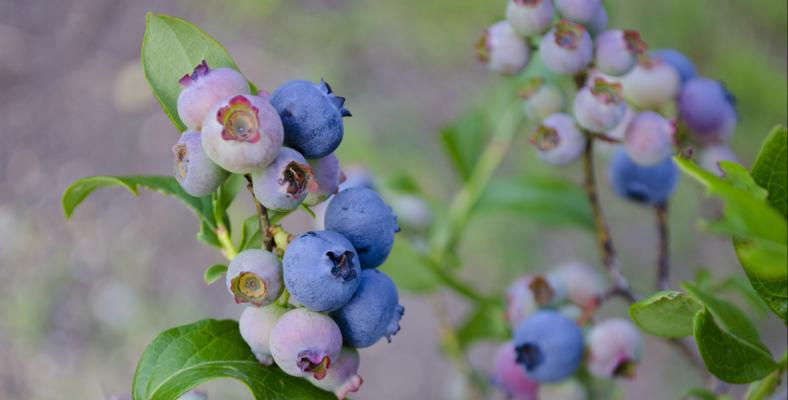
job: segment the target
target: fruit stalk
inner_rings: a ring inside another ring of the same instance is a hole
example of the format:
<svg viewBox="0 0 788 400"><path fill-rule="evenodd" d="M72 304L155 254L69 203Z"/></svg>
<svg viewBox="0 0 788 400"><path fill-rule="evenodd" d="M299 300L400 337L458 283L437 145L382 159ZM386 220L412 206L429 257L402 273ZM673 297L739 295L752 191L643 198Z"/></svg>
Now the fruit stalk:
<svg viewBox="0 0 788 400"><path fill-rule="evenodd" d="M668 202L664 201L654 206L656 215L658 235L658 265L656 286L658 290L668 290L670 286L670 261L668 219Z"/></svg>
<svg viewBox="0 0 788 400"><path fill-rule="evenodd" d="M272 251L274 247L274 239L270 227L270 222L267 209L260 203L254 193L251 175L247 174L243 176L247 179L247 188L249 191L255 204L257 214L259 222L259 226L261 237L261 243L263 248L268 251Z"/></svg>

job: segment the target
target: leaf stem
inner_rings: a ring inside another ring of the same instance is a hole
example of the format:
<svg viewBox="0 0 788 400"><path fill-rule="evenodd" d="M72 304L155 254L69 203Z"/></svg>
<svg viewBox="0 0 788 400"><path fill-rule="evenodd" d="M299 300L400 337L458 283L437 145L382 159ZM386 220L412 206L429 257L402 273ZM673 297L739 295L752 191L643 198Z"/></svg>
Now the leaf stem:
<svg viewBox="0 0 788 400"><path fill-rule="evenodd" d="M257 214L259 222L259 226L261 237L261 241L263 248L269 252L273 250L275 244L274 243L273 236L270 227L270 222L267 209L259 202L254 193L252 180L250 175L246 173L245 177L247 181L247 188L249 191L255 204Z"/></svg>
<svg viewBox="0 0 788 400"><path fill-rule="evenodd" d="M221 244L224 255L228 260L232 260L237 255L237 251L231 240L229 232L224 222L224 219L219 206L220 196L215 192L211 194L212 200L213 216L216 223L216 228L214 231L220 244Z"/></svg>
<svg viewBox="0 0 788 400"><path fill-rule="evenodd" d="M655 211L657 223L658 239L658 261L656 286L657 290L668 290L670 287L670 258L669 241L668 218L668 202L666 201L655 205Z"/></svg>

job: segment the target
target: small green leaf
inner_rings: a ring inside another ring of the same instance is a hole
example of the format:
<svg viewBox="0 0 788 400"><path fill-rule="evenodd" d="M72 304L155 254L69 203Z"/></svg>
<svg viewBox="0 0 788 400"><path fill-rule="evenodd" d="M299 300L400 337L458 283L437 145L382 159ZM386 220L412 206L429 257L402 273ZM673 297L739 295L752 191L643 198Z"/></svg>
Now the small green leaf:
<svg viewBox="0 0 788 400"><path fill-rule="evenodd" d="M227 179L220 187L218 191L219 197L219 211L224 214L230 206L239 192L245 188L246 181L242 175L236 174L231 174Z"/></svg>
<svg viewBox="0 0 788 400"><path fill-rule="evenodd" d="M736 305L715 296L709 292L687 282L681 285L685 290L698 301L706 307L714 316L716 320L720 321L726 330L740 339L760 348L766 349L761 340L757 330L747 315L739 309Z"/></svg>
<svg viewBox="0 0 788 400"><path fill-rule="evenodd" d="M463 349L467 349L473 342L480 340L485 340L498 341L505 340L511 336L505 319L505 314L504 310L497 306L486 305L480 305L470 314L457 329L457 337L460 345Z"/></svg>
<svg viewBox="0 0 788 400"><path fill-rule="evenodd" d="M405 194L419 195L423 193L418 183L412 175L405 171L400 171L386 178L384 184L385 188L398 193Z"/></svg>
<svg viewBox="0 0 788 400"><path fill-rule="evenodd" d="M203 278L206 285L210 285L220 279L225 272L227 271L228 267L222 264L216 264L207 268L204 272Z"/></svg>
<svg viewBox="0 0 788 400"><path fill-rule="evenodd" d="M745 167L737 163L729 161L720 161L719 166L724 175L725 179L735 187L746 191L756 198L763 200L767 199L767 191L758 185Z"/></svg>
<svg viewBox="0 0 788 400"><path fill-rule="evenodd" d="M693 329L693 320L696 313L702 306L693 298L683 293L676 291L662 291L656 293L648 298L637 302L630 306L629 311L630 317L642 330L656 336L671 338L678 338L692 335Z"/></svg>
<svg viewBox="0 0 788 400"><path fill-rule="evenodd" d="M334 399L333 394L318 389L305 380L289 376L274 366L266 367L259 363L240 335L237 322L228 320L203 320L195 323L170 329L163 332L145 349L137 366L132 386L133 400L174 400L184 393L209 380L220 378L232 378L240 381L248 387L256 400L277 400L286 399L299 400Z"/></svg>
<svg viewBox="0 0 788 400"><path fill-rule="evenodd" d="M409 241L404 238L399 238L394 241L392 250L389 257L380 270L389 275L400 288L413 293L423 293L431 291L437 288L439 283L434 274L429 270L423 255L419 253Z"/></svg>
<svg viewBox="0 0 788 400"><path fill-rule="evenodd" d="M310 217L314 219L318 217L317 216L313 210L307 205L302 203L300 206L301 210L302 209L310 215Z"/></svg>
<svg viewBox="0 0 788 400"><path fill-rule="evenodd" d="M760 314L766 314L770 311L768 306L755 290L749 280L743 276L737 275L732 275L725 279L716 286L717 289L738 293Z"/></svg>
<svg viewBox="0 0 788 400"><path fill-rule="evenodd" d="M142 44L142 64L145 76L156 98L164 111L180 132L187 128L180 120L177 113L177 99L181 90L179 79L185 75L192 73L193 69L205 59L210 68L228 67L238 70L237 66L228 53L217 41L188 21L165 15L148 12L146 16L146 28ZM252 88L252 92L256 92L256 88Z"/></svg>
<svg viewBox="0 0 788 400"><path fill-rule="evenodd" d="M240 241L238 248L238 252L240 252L250 248L261 248L261 240L259 226L259 221L256 214L245 219L243 223Z"/></svg>
<svg viewBox="0 0 788 400"><path fill-rule="evenodd" d="M788 216L788 130L783 126L777 126L772 131L764 143L760 152L752 168L752 175L755 181L768 192L768 201L770 205L784 216Z"/></svg>
<svg viewBox="0 0 788 400"><path fill-rule="evenodd" d="M487 119L484 113L477 111L466 115L441 129L440 134L441 140L445 150L457 171L465 181L469 178L489 138Z"/></svg>
<svg viewBox="0 0 788 400"><path fill-rule="evenodd" d="M477 207L478 211L486 211L499 212L503 211L514 212L538 222L551 225L575 226L591 230L594 226L590 207L586 196L582 189L576 184L562 179L538 177L524 177L516 179L508 178L497 178L491 182L479 201Z"/></svg>
<svg viewBox="0 0 788 400"><path fill-rule="evenodd" d="M692 388L688 389L682 397L683 400L719 400L716 394L710 390L703 388Z"/></svg>
<svg viewBox="0 0 788 400"><path fill-rule="evenodd" d="M694 334L697 346L707 368L715 376L725 382L736 384L749 383L765 377L778 367L767 350L752 344L720 328L717 324L711 311L705 308L696 314L694 322Z"/></svg>

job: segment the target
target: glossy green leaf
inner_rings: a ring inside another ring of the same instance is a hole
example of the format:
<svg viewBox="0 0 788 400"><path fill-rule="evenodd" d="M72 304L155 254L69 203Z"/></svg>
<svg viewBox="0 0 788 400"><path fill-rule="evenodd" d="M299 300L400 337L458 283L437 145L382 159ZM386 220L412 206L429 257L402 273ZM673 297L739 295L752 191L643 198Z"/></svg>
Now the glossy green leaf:
<svg viewBox="0 0 788 400"><path fill-rule="evenodd" d="M697 346L706 366L711 373L722 381L735 384L750 383L766 376L778 367L767 350L754 345L719 327L712 312L705 308L696 314L694 322L694 334Z"/></svg>
<svg viewBox="0 0 788 400"><path fill-rule="evenodd" d="M719 162L719 167L724 174L724 178L735 187L743 190L751 194L752 196L762 200L766 199L768 194L766 190L760 186L756 182L745 167L737 163L723 160Z"/></svg>
<svg viewBox="0 0 788 400"><path fill-rule="evenodd" d="M678 291L662 291L656 293L648 298L638 301L630 306L629 313L632 320L644 331L653 335L668 338L678 338L692 335L694 315L702 308L701 304L691 297Z"/></svg>
<svg viewBox="0 0 788 400"><path fill-rule="evenodd" d="M205 269L203 278L206 285L210 285L220 279L221 279L222 275L228 270L228 266L223 264L215 264Z"/></svg>
<svg viewBox="0 0 788 400"><path fill-rule="evenodd" d="M706 309L712 313L717 321L721 323L724 329L742 340L746 341L754 346L760 347L766 349L761 340L758 332L748 316L735 305L714 295L708 291L702 289L691 283L685 283L681 285L689 294L706 307Z"/></svg>
<svg viewBox="0 0 788 400"><path fill-rule="evenodd" d="M177 99L181 89L179 79L185 75L192 73L193 69L204 60L211 68L228 67L238 70L237 66L226 50L214 39L190 22L170 16L148 12L146 16L146 28L142 44L142 64L145 76L156 98L164 111L180 132L186 129L177 114ZM253 92L257 91L252 87Z"/></svg>
<svg viewBox="0 0 788 400"><path fill-rule="evenodd" d="M752 175L755 181L768 192L768 201L770 205L784 216L788 216L788 130L783 126L777 126L772 131L764 143L760 152L752 168Z"/></svg>
<svg viewBox="0 0 788 400"><path fill-rule="evenodd" d="M414 293L421 293L428 292L437 288L440 283L435 276L428 268L426 264L425 256L419 253L407 239L403 237L398 237L395 241L391 252L387 260L379 269L387 274L392 278L399 288Z"/></svg>
<svg viewBox="0 0 788 400"><path fill-rule="evenodd" d="M467 180L470 176L488 140L489 136L487 120L484 114L478 111L466 115L444 127L440 131L440 136L443 146L453 165L463 180Z"/></svg>
<svg viewBox="0 0 788 400"><path fill-rule="evenodd" d="M460 345L464 350L474 342L479 340L500 341L505 340L511 337L505 318L505 312L501 307L488 305L479 305L462 323L457 329L457 337Z"/></svg>
<svg viewBox="0 0 788 400"><path fill-rule="evenodd" d="M552 225L574 226L592 230L594 227L592 213L586 195L577 184L561 179L545 177L524 177L520 178L497 178L491 182L479 201L476 210L491 212L510 212L517 213L536 222Z"/></svg>
<svg viewBox="0 0 788 400"><path fill-rule="evenodd" d="M316 388L304 379L289 376L276 367L267 367L260 364L240 335L237 322L229 320L203 320L195 323L170 329L163 332L146 348L137 366L132 386L133 400L174 400L184 393L209 380L220 378L232 378L240 381L248 387L256 400L304 400L335 399L334 395Z"/></svg>
<svg viewBox="0 0 788 400"><path fill-rule="evenodd" d="M238 252L251 248L261 248L261 241L259 225L259 221L256 214L245 219L243 223L240 241L238 248Z"/></svg>

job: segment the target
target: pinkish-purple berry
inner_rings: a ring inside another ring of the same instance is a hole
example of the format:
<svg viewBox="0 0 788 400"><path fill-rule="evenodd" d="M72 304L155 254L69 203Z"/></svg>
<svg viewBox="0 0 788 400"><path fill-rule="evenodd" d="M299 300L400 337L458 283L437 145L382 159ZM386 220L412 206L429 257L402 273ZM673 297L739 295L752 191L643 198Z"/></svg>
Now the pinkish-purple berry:
<svg viewBox="0 0 788 400"><path fill-rule="evenodd" d="M259 307L273 303L282 293L284 288L282 274L282 268L278 258L273 254L267 251L258 249L249 249L241 252L230 262L226 275L226 285L228 290L237 304L246 303Z"/></svg>
<svg viewBox="0 0 788 400"><path fill-rule="evenodd" d="M566 288L567 297L575 304L581 307L588 306L594 302L603 295L606 289L606 284L600 273L591 266L585 263L577 261L572 261L559 266L550 273L563 283Z"/></svg>
<svg viewBox="0 0 788 400"><path fill-rule="evenodd" d="M637 114L627 129L625 136L625 140L624 145L627 152L633 161L644 166L656 165L672 154L673 150L673 138L675 131L675 124L656 112L650 111L644 111Z"/></svg>
<svg viewBox="0 0 788 400"><path fill-rule="evenodd" d="M583 88L577 92L574 102L574 113L578 123L580 126L593 132L601 133L614 128L619 123L626 113L626 105L621 92L621 85L617 83L610 83L601 78L597 78L592 84Z"/></svg>
<svg viewBox="0 0 788 400"><path fill-rule="evenodd" d="M343 347L337 359L333 361L326 375L322 380L318 380L313 377L308 377L309 381L316 386L325 390L333 391L338 400L346 398L349 393L357 392L363 383L362 377L358 374L358 370L360 361L358 352L355 348Z"/></svg>
<svg viewBox="0 0 788 400"><path fill-rule="evenodd" d="M271 354L269 342L272 330L281 317L289 310L276 304L272 304L264 307L246 307L241 315L239 322L240 333L245 342L249 345L256 358L264 365L271 365L273 361Z"/></svg>
<svg viewBox="0 0 788 400"><path fill-rule="evenodd" d="M493 382L512 399L521 400L537 400L538 383L528 378L522 366L517 363L517 355L512 342L507 342L499 347L495 356L494 367Z"/></svg>
<svg viewBox="0 0 788 400"><path fill-rule="evenodd" d="M531 143L535 146L538 152L538 156L544 161L554 165L564 165L572 162L578 159L584 151L586 144L586 137L575 124L573 119L568 114L558 113L548 117L537 127L536 132L531 139Z"/></svg>
<svg viewBox="0 0 788 400"><path fill-rule="evenodd" d="M517 75L523 70L530 60L530 49L524 38L514 30L510 24L506 21L499 21L484 32L476 46L477 54L480 61L486 64L491 71L505 75Z"/></svg>
<svg viewBox="0 0 788 400"><path fill-rule="evenodd" d="M587 30L581 25L566 20L562 20L542 39L539 51L543 62L548 69L558 74L567 75L573 75L584 69L591 62L593 55L593 42Z"/></svg>
<svg viewBox="0 0 788 400"><path fill-rule="evenodd" d="M238 72L230 68L222 68L212 69L208 67L207 63L204 61L196 67L191 75L186 74L178 81L184 88L179 95L177 101L177 112L182 122L186 125L188 129L197 131L201 130L204 118L213 105L219 101L234 95L249 94L249 86L245 78Z"/></svg>
<svg viewBox="0 0 788 400"><path fill-rule="evenodd" d="M304 377L310 376L317 380L323 380L339 355L342 347L342 335L336 323L328 316L302 308L296 308L285 313L274 326L270 336L270 348L272 357L278 366L286 373L293 376Z"/></svg>
<svg viewBox="0 0 788 400"><path fill-rule="evenodd" d="M629 30L608 30L599 35L596 39L595 60L595 65L597 69L606 74L614 76L621 76L627 73L637 64L638 56L644 52L647 46L641 39L637 31Z"/></svg>
<svg viewBox="0 0 788 400"><path fill-rule="evenodd" d="M622 82L624 97L638 107L643 108L657 108L668 102L673 100L679 93L681 85L680 75L671 65L657 58L642 58L638 63L628 74L624 75Z"/></svg>
<svg viewBox="0 0 788 400"><path fill-rule="evenodd" d="M186 192L193 196L200 197L205 196L213 192L224 182L228 175L227 171L223 170L205 155L201 142L200 132L190 131L185 131L172 149L174 157L174 174L177 181Z"/></svg>
<svg viewBox="0 0 788 400"><path fill-rule="evenodd" d="M736 155L728 145L724 144L713 144L701 150L698 156L698 161L699 165L708 171L721 176L723 175L720 165L720 161L739 162L739 161Z"/></svg>
<svg viewBox="0 0 788 400"><path fill-rule="evenodd" d="M553 5L551 0L510 0L507 7L506 14L508 21L516 32L524 36L530 36L543 33L548 30L552 22L554 12Z"/></svg>
<svg viewBox="0 0 788 400"><path fill-rule="evenodd" d="M618 318L603 321L597 324L589 331L587 339L589 353L587 361L588 370L595 376L604 378L615 377L632 377L639 361L642 347L642 337L637 328L627 320Z"/></svg>
<svg viewBox="0 0 788 400"><path fill-rule="evenodd" d="M287 211L295 209L307 198L308 193L317 190L317 185L311 167L300 153L287 147L282 147L276 159L265 168L252 173L253 190L256 197L264 207L277 211Z"/></svg>
<svg viewBox="0 0 788 400"><path fill-rule="evenodd" d="M566 287L562 281L552 274L543 275L537 274L528 274L517 279L507 288L506 297L506 320L513 329L517 327L522 321L542 307L553 306L558 304L564 300L566 296Z"/></svg>

